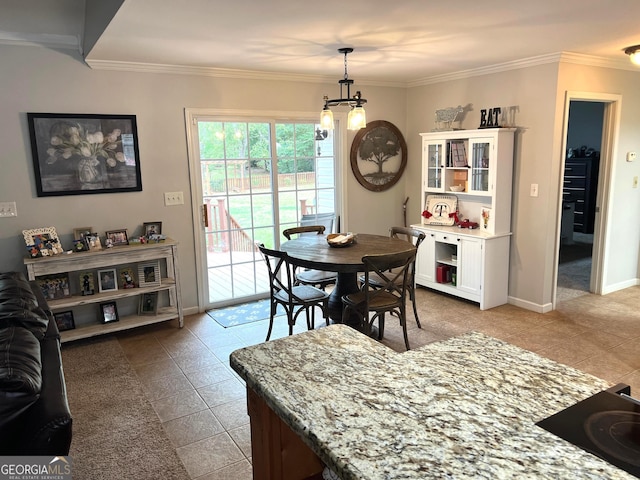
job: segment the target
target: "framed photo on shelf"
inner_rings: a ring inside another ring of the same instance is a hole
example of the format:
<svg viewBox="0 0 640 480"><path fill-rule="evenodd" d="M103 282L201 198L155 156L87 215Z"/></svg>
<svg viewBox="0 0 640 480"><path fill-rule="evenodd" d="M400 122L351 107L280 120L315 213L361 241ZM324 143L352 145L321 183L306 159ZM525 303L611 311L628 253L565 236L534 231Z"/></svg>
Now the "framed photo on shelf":
<svg viewBox="0 0 640 480"><path fill-rule="evenodd" d="M63 253L64 251L59 240L55 227L43 227L45 228L40 228L25 230L22 231L27 250L32 258L50 256Z"/></svg>
<svg viewBox="0 0 640 480"><path fill-rule="evenodd" d="M116 271L115 267L110 269L98 270L98 284L100 293L106 292L117 291L118 287L116 278Z"/></svg>
<svg viewBox="0 0 640 480"><path fill-rule="evenodd" d="M467 167L467 158L465 146L464 141L452 141L450 145L451 157L453 167Z"/></svg>
<svg viewBox="0 0 640 480"><path fill-rule="evenodd" d="M161 286L160 267L160 261L154 261L142 263L138 265L138 275L139 287Z"/></svg>
<svg viewBox="0 0 640 480"><path fill-rule="evenodd" d="M96 233L89 233L91 234L85 236L84 238L86 241L89 251L97 251L102 250L102 244L99 235Z"/></svg>
<svg viewBox="0 0 640 480"><path fill-rule="evenodd" d="M132 267L123 267L118 270L118 281L120 289L128 289L136 287L134 273Z"/></svg>
<svg viewBox="0 0 640 480"><path fill-rule="evenodd" d="M74 317L72 311L63 311L65 312L54 313L54 319L59 331L62 332L68 330L75 329Z"/></svg>
<svg viewBox="0 0 640 480"><path fill-rule="evenodd" d="M100 309L101 319L102 323L108 323L115 322L119 321L119 318L115 300L110 302L106 302L100 303Z"/></svg>
<svg viewBox="0 0 640 480"><path fill-rule="evenodd" d="M126 229L119 230L114 230L105 232L107 245L117 246L122 245L128 245L129 243Z"/></svg>
<svg viewBox="0 0 640 480"><path fill-rule="evenodd" d="M143 294L140 298L139 309L139 315L153 315L157 314L158 306L158 292L152 292Z"/></svg>
<svg viewBox="0 0 640 480"><path fill-rule="evenodd" d="M51 300L65 298L71 296L69 284L69 277L68 273L60 273L37 277L36 281L40 288L44 296L47 300Z"/></svg>
<svg viewBox="0 0 640 480"><path fill-rule="evenodd" d="M137 128L135 115L117 115L34 113L27 113L37 193L37 197L142 191Z"/></svg>
<svg viewBox="0 0 640 480"><path fill-rule="evenodd" d="M78 227L73 229L74 240L79 240L84 238L84 237L92 234L92 227Z"/></svg>
<svg viewBox="0 0 640 480"><path fill-rule="evenodd" d="M149 237L153 235L158 235L162 233L162 222L147 222L143 223L143 231L144 236L148 238Z"/></svg>
<svg viewBox="0 0 640 480"><path fill-rule="evenodd" d="M94 275L93 271L84 271L79 274L79 279L80 291L82 296L86 296L95 294L95 290Z"/></svg>

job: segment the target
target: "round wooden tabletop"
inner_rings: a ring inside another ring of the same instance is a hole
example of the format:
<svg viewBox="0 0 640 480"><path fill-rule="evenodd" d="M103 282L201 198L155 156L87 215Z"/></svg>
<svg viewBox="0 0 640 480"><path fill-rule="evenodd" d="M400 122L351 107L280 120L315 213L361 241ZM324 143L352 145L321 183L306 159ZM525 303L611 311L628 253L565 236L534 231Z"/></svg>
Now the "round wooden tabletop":
<svg viewBox="0 0 640 480"><path fill-rule="evenodd" d="M356 273L363 270L362 257L368 255L399 253L415 250L415 246L407 241L386 236L366 234L357 234L355 243L344 247L331 247L327 242L325 235L304 235L292 240L284 242L281 246L281 250L287 252L295 264L303 267L341 273Z"/></svg>

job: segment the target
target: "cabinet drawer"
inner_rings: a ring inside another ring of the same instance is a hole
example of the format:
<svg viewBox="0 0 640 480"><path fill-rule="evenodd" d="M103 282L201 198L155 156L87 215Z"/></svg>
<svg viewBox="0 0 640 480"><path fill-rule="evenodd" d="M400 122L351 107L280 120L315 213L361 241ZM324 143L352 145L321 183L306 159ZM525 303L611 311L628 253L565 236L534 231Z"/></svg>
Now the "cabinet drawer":
<svg viewBox="0 0 640 480"><path fill-rule="evenodd" d="M587 187L586 177L565 176L564 181L564 187L567 188L581 188L583 189Z"/></svg>
<svg viewBox="0 0 640 480"><path fill-rule="evenodd" d="M584 203L585 197L585 190L577 190L563 189L563 202L579 202Z"/></svg>
<svg viewBox="0 0 640 480"><path fill-rule="evenodd" d="M452 243L456 243L459 241L459 237L455 234L451 233L439 232L435 232L435 241L437 242L448 243L454 244Z"/></svg>
<svg viewBox="0 0 640 480"><path fill-rule="evenodd" d="M584 163L573 163L567 162L565 165L565 176L580 176L584 177L587 173L587 165Z"/></svg>

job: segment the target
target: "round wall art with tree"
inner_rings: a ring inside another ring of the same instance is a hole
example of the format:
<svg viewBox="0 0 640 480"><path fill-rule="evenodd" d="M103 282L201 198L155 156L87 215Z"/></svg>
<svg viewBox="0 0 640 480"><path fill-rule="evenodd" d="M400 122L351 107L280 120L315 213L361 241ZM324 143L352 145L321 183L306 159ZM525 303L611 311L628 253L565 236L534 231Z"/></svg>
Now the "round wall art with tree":
<svg viewBox="0 0 640 480"><path fill-rule="evenodd" d="M407 150L406 143L399 129L390 122L379 120L368 123L366 127L357 133L351 146L350 161L352 170L359 183L368 190L375 191L384 191L398 182L406 166L407 160Z"/></svg>

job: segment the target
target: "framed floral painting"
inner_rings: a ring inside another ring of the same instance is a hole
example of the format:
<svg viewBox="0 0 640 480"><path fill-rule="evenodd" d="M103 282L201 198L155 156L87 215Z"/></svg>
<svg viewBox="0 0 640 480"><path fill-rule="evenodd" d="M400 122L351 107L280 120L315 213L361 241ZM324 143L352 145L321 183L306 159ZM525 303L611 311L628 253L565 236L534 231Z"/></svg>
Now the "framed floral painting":
<svg viewBox="0 0 640 480"><path fill-rule="evenodd" d="M137 191L142 191L136 119L135 115L54 114L48 113L27 113L31 143L37 193L37 197L106 193Z"/></svg>

